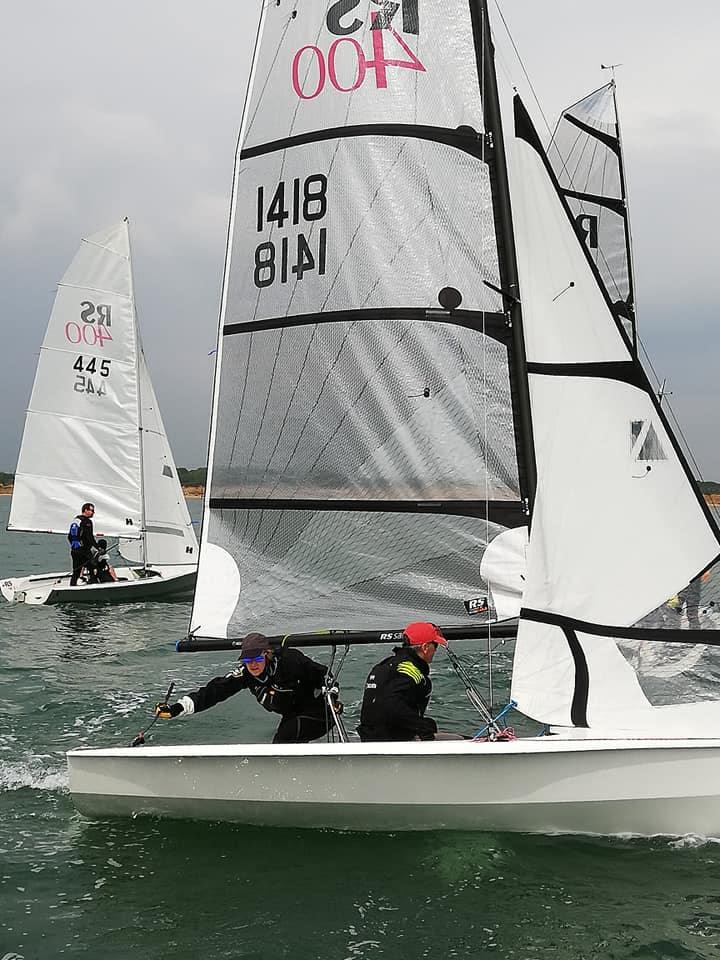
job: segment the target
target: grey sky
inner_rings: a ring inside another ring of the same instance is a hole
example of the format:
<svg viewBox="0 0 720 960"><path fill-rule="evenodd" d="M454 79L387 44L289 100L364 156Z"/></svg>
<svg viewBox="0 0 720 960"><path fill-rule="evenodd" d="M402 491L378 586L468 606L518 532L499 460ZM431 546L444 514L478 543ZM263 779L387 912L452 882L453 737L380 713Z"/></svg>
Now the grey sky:
<svg viewBox="0 0 720 960"><path fill-rule="evenodd" d="M56 285L82 237L127 216L131 218L137 299L148 360L177 464L195 467L205 460L215 337L234 154L259 7L258 0L213 0L203 5L182 0L128 0L122 5L103 0L32 0L8 6L3 15L4 52L0 64L0 115L3 149L0 167L0 318L5 333L0 408L0 470L14 470L24 412ZM720 450L716 445L718 267L715 262L715 226L720 210L716 172L720 166L720 139L714 45L720 33L720 6L708 0L682 5L666 0L605 0L601 7L572 0L502 0L502 7L549 122L560 109L606 81L599 62L623 62L618 74L635 246L640 332L661 377L667 377L674 407L706 478L720 480Z"/></svg>

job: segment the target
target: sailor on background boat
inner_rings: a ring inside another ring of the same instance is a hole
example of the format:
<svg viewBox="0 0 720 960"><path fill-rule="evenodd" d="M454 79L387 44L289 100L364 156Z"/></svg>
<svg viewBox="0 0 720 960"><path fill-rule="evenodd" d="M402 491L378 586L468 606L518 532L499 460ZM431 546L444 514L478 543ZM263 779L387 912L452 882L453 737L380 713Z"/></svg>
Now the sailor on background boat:
<svg viewBox="0 0 720 960"><path fill-rule="evenodd" d="M203 687L171 705L164 703L157 704L155 711L158 718L165 719L201 712L227 699L241 690L249 689L266 710L280 714L282 718L273 739L273 743L306 743L325 735L333 724L324 694L326 686L337 687L325 666L317 663L295 648L283 648L273 651L266 637L259 633L250 633L242 640L240 666L223 677L216 677ZM341 713L342 707L334 693L333 698L335 711Z"/></svg>
<svg viewBox="0 0 720 960"><path fill-rule="evenodd" d="M362 741L393 741L430 740L449 737L446 733L438 735L437 723L425 714L431 695L430 664L439 645L447 647L447 640L433 623L426 622L413 622L403 629L403 646L394 648L393 654L376 665L367 678L361 711L361 723L357 729Z"/></svg>
<svg viewBox="0 0 720 960"><path fill-rule="evenodd" d="M70 525L68 536L71 548L72 572L69 586L75 586L84 566L90 567L92 556L91 551L98 546L94 534L93 523L95 508L92 503L87 502L82 505L81 512L75 517Z"/></svg>

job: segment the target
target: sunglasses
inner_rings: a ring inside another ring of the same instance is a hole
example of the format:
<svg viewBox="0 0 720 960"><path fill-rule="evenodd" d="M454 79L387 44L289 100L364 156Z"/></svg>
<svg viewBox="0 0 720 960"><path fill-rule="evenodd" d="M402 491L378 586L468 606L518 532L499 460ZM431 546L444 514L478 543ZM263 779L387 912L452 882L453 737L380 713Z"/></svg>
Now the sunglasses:
<svg viewBox="0 0 720 960"><path fill-rule="evenodd" d="M265 660L265 654L261 654L253 657L240 657L242 664L260 663Z"/></svg>

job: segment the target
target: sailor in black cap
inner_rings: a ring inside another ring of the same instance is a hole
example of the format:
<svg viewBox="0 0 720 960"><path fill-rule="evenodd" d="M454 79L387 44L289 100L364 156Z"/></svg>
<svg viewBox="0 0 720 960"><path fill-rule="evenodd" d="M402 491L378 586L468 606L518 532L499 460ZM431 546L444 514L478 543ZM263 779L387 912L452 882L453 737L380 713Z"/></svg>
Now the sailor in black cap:
<svg viewBox="0 0 720 960"><path fill-rule="evenodd" d="M161 720L193 714L210 708L242 690L249 689L266 710L280 714L282 718L272 743L306 743L325 735L333 723L324 693L324 688L336 686L326 667L313 661L295 648L283 648L273 651L267 638L259 633L250 633L243 639L238 667L225 676L215 678L193 693L182 697L174 704L159 703L154 711ZM334 710L341 712L341 705L336 701Z"/></svg>

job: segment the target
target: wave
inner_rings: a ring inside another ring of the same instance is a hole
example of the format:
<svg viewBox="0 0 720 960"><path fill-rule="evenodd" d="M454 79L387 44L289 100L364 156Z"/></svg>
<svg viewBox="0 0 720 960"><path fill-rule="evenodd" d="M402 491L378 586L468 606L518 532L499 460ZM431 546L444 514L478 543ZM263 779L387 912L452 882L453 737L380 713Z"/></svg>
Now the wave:
<svg viewBox="0 0 720 960"><path fill-rule="evenodd" d="M68 775L65 767L48 762L50 758L33 756L23 760L11 762L0 761L0 792L7 792L26 789L55 792L68 792Z"/></svg>

